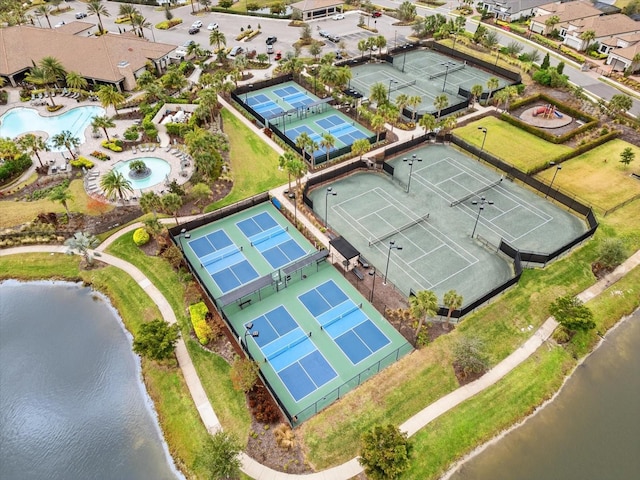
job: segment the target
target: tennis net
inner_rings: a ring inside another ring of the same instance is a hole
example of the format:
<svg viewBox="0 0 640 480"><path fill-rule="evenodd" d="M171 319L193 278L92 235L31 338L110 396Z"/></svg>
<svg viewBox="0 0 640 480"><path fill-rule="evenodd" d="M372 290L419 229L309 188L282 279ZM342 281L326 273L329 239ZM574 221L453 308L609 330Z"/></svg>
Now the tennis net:
<svg viewBox="0 0 640 480"><path fill-rule="evenodd" d="M203 258L202 265L207 266L240 252L240 248L234 247L229 250L217 255L212 256L207 258Z"/></svg>
<svg viewBox="0 0 640 480"><path fill-rule="evenodd" d="M272 360L277 357L299 344L303 342L307 339L307 335L302 332L302 335L294 340L288 344L278 349L267 356L267 360L271 361Z"/></svg>
<svg viewBox="0 0 640 480"><path fill-rule="evenodd" d="M255 246L276 236L286 231L288 231L288 226L285 228L279 228L274 231L268 231L268 233L263 236L251 240L251 246Z"/></svg>
<svg viewBox="0 0 640 480"><path fill-rule="evenodd" d="M385 240L394 235L399 233L420 223L428 219L430 214L428 212L427 214L414 220L413 220L406 224L400 227L382 235L369 241L369 246L372 246Z"/></svg>
<svg viewBox="0 0 640 480"><path fill-rule="evenodd" d="M389 91L391 92L399 90L416 84L417 80L414 80L412 81L400 84L397 84L397 86L392 86Z"/></svg>
<svg viewBox="0 0 640 480"><path fill-rule="evenodd" d="M500 179L477 190L468 194L461 198L451 202L450 206L452 207L457 205L473 197L478 195L483 192L492 188L502 182L503 176Z"/></svg>
<svg viewBox="0 0 640 480"><path fill-rule="evenodd" d="M362 303L360 304L355 304L346 311L333 318L329 321L322 324L322 328L326 328L354 312L362 308Z"/></svg>
<svg viewBox="0 0 640 480"><path fill-rule="evenodd" d="M448 74L457 71L461 70L465 68L466 68L466 62L462 64L445 70L431 75L429 76L429 80L431 80Z"/></svg>

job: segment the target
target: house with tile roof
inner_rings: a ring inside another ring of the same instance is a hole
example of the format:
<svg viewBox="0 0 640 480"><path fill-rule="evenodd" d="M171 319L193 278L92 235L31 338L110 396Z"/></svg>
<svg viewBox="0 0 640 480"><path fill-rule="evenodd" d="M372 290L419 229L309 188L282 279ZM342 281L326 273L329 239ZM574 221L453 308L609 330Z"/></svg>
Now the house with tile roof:
<svg viewBox="0 0 640 480"><path fill-rule="evenodd" d="M616 44L615 48L611 49L605 63L606 65L610 65L612 70L617 71L624 71L628 70L633 73L640 70L640 34L629 34L620 36L616 38Z"/></svg>
<svg viewBox="0 0 640 480"><path fill-rule="evenodd" d="M542 5L536 8L534 14L536 15L531 19L529 28L532 32L544 35L549 35L553 29L557 29L560 23L565 23L576 20L596 16L600 16L604 13L593 6L592 2L576 0L568 2L555 2ZM547 25L548 20L555 16L558 21L554 26Z"/></svg>
<svg viewBox="0 0 640 480"><path fill-rule="evenodd" d="M600 44L599 51L602 53L609 53L612 44L615 38L627 34L633 34L640 33L640 22L635 21L623 14L614 14L610 15L595 16L578 19L560 23L557 27L563 40L564 44L579 51L583 51L587 48L588 44L596 42ZM594 39L589 41L582 39L583 34L589 31L593 31L595 35Z"/></svg>
<svg viewBox="0 0 640 480"><path fill-rule="evenodd" d="M305 21L313 20L319 18L324 18L342 12L342 7L344 3L344 0L303 0L290 5L293 10L299 11L302 15L302 20Z"/></svg>
<svg viewBox="0 0 640 480"><path fill-rule="evenodd" d="M176 47L168 44L152 42L130 34L116 34L112 33L96 36L91 33L91 29L95 25L85 22L71 22L58 28L48 29L25 25L16 26L0 29L0 76L5 77L8 84L15 86L24 78L30 68L44 57L50 56L59 60L66 70L79 73L91 84L111 84L121 91L133 90L136 85L136 79L151 66L159 73L163 73L170 62L169 55Z"/></svg>
<svg viewBox="0 0 640 480"><path fill-rule="evenodd" d="M488 12L493 14L498 19L503 21L510 22L523 18L532 17L536 8L541 5L548 3L548 0L481 0L481 4L482 8L486 8Z"/></svg>

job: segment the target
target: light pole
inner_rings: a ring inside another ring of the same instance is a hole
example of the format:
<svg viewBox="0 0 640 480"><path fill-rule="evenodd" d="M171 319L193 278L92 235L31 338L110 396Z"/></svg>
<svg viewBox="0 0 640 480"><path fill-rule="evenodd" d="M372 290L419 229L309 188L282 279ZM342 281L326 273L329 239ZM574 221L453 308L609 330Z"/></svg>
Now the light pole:
<svg viewBox="0 0 640 480"><path fill-rule="evenodd" d="M453 63L449 61L442 63L441 65L445 66L445 73L443 87L442 91L445 92L447 76L448 76L448 72L449 68L453 65Z"/></svg>
<svg viewBox="0 0 640 480"><path fill-rule="evenodd" d="M455 50L455 45L457 40L457 36L458 36L457 32L455 33L454 34L454 40L452 48L452 50L456 51Z"/></svg>
<svg viewBox="0 0 640 480"><path fill-rule="evenodd" d="M403 247L395 245L395 241L391 241L389 242L388 255L383 284L385 284L386 286L387 280L388 270L389 266L390 258L391 251L394 249L401 251Z"/></svg>
<svg viewBox="0 0 640 480"><path fill-rule="evenodd" d="M253 88L253 84L249 84L248 86L248 90L245 93L245 104L247 104L248 100L248 95L249 91Z"/></svg>
<svg viewBox="0 0 640 480"><path fill-rule="evenodd" d="M549 194L556 177L557 173L562 169L562 165L558 164L548 188L545 196L545 200L547 198ZM556 165L555 162L549 162L549 165L552 166Z"/></svg>
<svg viewBox="0 0 640 480"><path fill-rule="evenodd" d="M497 56L496 61L494 65L493 70L495 73L495 69L496 70L499 59L500 50L498 48L497 52Z"/></svg>
<svg viewBox="0 0 640 480"><path fill-rule="evenodd" d="M485 127L478 127L478 129L482 131L484 135L483 138L480 155L482 155L484 148L485 143L487 134L487 128Z"/></svg>
<svg viewBox="0 0 640 480"><path fill-rule="evenodd" d="M251 322L245 325L245 331L243 340L244 340L245 347L250 357L252 357L249 351L248 343L247 340L247 336L249 335L254 338L254 339L259 337L259 331L255 330L256 331L252 331L254 324Z"/></svg>
<svg viewBox="0 0 640 480"><path fill-rule="evenodd" d="M152 25L147 28L151 31L154 44L156 41L155 36L153 28L153 26Z"/></svg>
<svg viewBox="0 0 640 480"><path fill-rule="evenodd" d="M390 79L389 81L388 94L387 98L387 102L389 102L390 98L391 88L392 83L397 83L397 81L393 79Z"/></svg>
<svg viewBox="0 0 640 480"><path fill-rule="evenodd" d="M411 160L406 159L408 158L403 158L403 162L407 162L407 160L410 167L410 170L406 192L409 194L412 175L412 171L413 167L415 161L419 162L423 162L421 158L416 158L416 154L413 154Z"/></svg>
<svg viewBox="0 0 640 480"><path fill-rule="evenodd" d="M368 274L373 277L372 284L372 288L370 298L370 303L374 304L373 303L375 287L376 274L378 274L374 268L373 271L369 271Z"/></svg>
<svg viewBox="0 0 640 480"><path fill-rule="evenodd" d="M325 196L325 228L328 228L328 197L331 196L336 196L338 192L334 192L331 187L327 187L327 190Z"/></svg>
<svg viewBox="0 0 640 480"><path fill-rule="evenodd" d="M191 234L187 233L185 228L182 228L179 235L178 236L181 252L184 254L183 238L189 239Z"/></svg>
<svg viewBox="0 0 640 480"><path fill-rule="evenodd" d="M480 201L474 200L471 204L475 205L479 204L478 213L475 222L473 230L471 236L471 238L473 238L476 230L479 219L481 214L484 209L484 205L486 204L493 205L493 201L488 200L487 201L485 197L481 197Z"/></svg>

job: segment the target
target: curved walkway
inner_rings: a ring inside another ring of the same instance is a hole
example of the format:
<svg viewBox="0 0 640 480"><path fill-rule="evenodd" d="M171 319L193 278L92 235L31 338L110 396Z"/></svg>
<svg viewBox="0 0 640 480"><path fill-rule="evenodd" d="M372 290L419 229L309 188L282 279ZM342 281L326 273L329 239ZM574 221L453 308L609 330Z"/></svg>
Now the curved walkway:
<svg viewBox="0 0 640 480"><path fill-rule="evenodd" d="M524 344L479 379L446 395L416 414L401 425L400 429L410 435L414 434L433 420L483 390L494 384L532 355L549 337L558 324L551 316ZM346 480L362 472L362 468L356 458L336 467L320 472L304 475L295 475L274 471L242 453L242 471L256 480L291 480L295 479L314 480ZM167 323L176 323L176 317L169 303L161 293L139 269L127 262L103 251L116 239L140 225L136 224L120 230L95 250L101 253L100 260L127 272L150 297L158 307ZM208 399L183 341L181 338L177 345L176 352L179 364L197 409L205 426L210 433L219 431L222 427ZM601 293L631 270L640 264L640 249L611 273L581 293L577 297L586 302ZM0 250L0 256L38 252L65 253L67 248L63 246L43 246L22 247Z"/></svg>

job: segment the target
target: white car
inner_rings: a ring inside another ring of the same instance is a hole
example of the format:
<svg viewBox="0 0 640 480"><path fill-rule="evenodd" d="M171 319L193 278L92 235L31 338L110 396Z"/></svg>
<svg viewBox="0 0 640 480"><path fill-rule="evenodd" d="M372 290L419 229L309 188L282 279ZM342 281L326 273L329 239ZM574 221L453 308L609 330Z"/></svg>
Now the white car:
<svg viewBox="0 0 640 480"><path fill-rule="evenodd" d="M53 28L57 28L61 27L67 23L65 21L61 21L59 22L53 26L55 27Z"/></svg>
<svg viewBox="0 0 640 480"><path fill-rule="evenodd" d="M200 28L204 25L203 24L200 20L196 21L192 24L192 28Z"/></svg>
<svg viewBox="0 0 640 480"><path fill-rule="evenodd" d="M217 30L219 27L217 23L209 23L207 27L208 30Z"/></svg>
<svg viewBox="0 0 640 480"><path fill-rule="evenodd" d="M332 17L334 21L335 20L341 20L345 19L345 15L343 14L337 14Z"/></svg>

